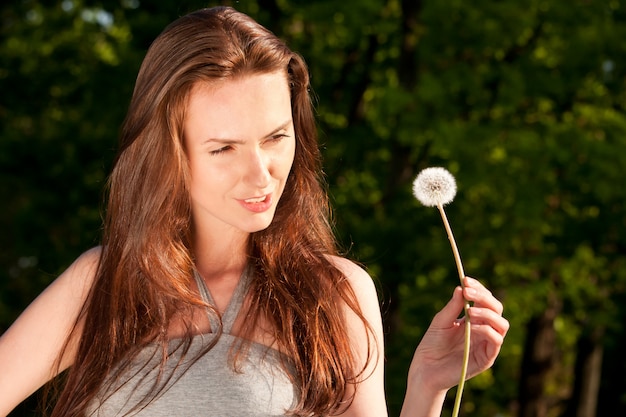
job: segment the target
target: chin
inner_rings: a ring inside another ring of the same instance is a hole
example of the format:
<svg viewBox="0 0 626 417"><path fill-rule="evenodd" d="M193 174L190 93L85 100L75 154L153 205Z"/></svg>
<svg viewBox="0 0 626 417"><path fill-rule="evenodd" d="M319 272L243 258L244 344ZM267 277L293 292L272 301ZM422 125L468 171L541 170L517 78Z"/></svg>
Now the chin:
<svg viewBox="0 0 626 417"><path fill-rule="evenodd" d="M239 223L238 228L243 231L247 233L252 233L259 232L265 230L274 222L275 218L275 208L262 213L258 213L252 216L247 218L246 221Z"/></svg>
<svg viewBox="0 0 626 417"><path fill-rule="evenodd" d="M270 220L271 221L264 222L260 222L256 224L249 225L245 230L250 233L260 232L267 229L271 224L273 222Z"/></svg>

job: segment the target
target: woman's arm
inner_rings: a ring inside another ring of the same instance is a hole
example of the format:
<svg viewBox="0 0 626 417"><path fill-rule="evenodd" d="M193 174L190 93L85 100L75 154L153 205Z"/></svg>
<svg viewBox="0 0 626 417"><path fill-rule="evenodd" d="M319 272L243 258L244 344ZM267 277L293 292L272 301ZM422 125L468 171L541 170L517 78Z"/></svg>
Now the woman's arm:
<svg viewBox="0 0 626 417"><path fill-rule="evenodd" d="M360 360L359 369L361 368L369 353L370 361L363 374L365 379L359 383L356 392L350 390L347 394L355 394L351 406L340 415L344 417L386 417L388 412L386 405L384 386L384 339L380 306L375 285L372 279L366 271L349 260L342 258L332 258L335 264L347 278L355 294L362 312L372 329L374 337L367 333L362 322L351 309L347 308L346 315L351 341ZM370 344L368 353L368 337Z"/></svg>
<svg viewBox="0 0 626 417"><path fill-rule="evenodd" d="M409 371L406 396L400 417L440 417L447 391L459 382L463 359L464 333L464 319L457 319L463 310L464 298L474 303L469 312L472 323L471 353L467 376L470 378L492 366L498 355L509 326L508 321L502 317L503 305L476 279L466 277L463 288L457 286L450 301L434 318L416 350ZM376 340L370 354L374 354L365 375L372 375L359 384L352 404L341 416L348 417L383 417L388 415L384 387L384 356L382 322L377 291L370 276L360 267L345 259L337 258L335 264L347 277L355 293L363 313L373 329ZM362 359L367 355L367 336L359 319L352 313L348 312L348 322L354 346L358 347Z"/></svg>
<svg viewBox="0 0 626 417"><path fill-rule="evenodd" d="M509 322L502 316L503 306L486 288L475 279L466 277L464 283L464 290L457 286L451 300L434 318L430 326L416 350L409 371L407 390L402 410L401 417L440 417L447 390L458 384L461 371L463 358L464 319L457 319L463 309L464 298L474 303L469 310L471 321L471 348L467 376L470 378L491 367L499 353L505 336L509 328Z"/></svg>
<svg viewBox="0 0 626 417"><path fill-rule="evenodd" d="M72 364L80 328L73 335L73 340L69 341L68 348L61 360L57 362L62 349L73 328L91 286L99 260L100 248L94 248L81 256L43 292L35 299L0 338L0 412L0 416L5 416L21 402L60 372Z"/></svg>

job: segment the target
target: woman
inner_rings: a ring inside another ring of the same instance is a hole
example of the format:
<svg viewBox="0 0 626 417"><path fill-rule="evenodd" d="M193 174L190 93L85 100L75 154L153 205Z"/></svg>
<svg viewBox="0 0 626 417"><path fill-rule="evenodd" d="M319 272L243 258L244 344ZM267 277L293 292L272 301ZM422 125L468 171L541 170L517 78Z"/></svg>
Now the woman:
<svg viewBox="0 0 626 417"><path fill-rule="evenodd" d="M4 415L42 385L66 369L67 375L51 416L302 415L386 416L383 382L383 334L376 292L368 273L338 254L328 219L328 201L320 180L320 161L306 65L302 59L262 26L232 8L220 7L194 12L175 21L155 40L143 62L121 136L121 146L109 180L108 200L102 245L85 253L34 301L0 340L0 415ZM446 391L457 382L461 363L463 328L456 319L463 306L463 297L475 303L470 312L474 325L470 376L488 368L494 362L508 328L500 303L478 282L467 277L465 289L457 288L449 304L437 315L417 350L409 372L408 389L402 416L440 416Z"/></svg>

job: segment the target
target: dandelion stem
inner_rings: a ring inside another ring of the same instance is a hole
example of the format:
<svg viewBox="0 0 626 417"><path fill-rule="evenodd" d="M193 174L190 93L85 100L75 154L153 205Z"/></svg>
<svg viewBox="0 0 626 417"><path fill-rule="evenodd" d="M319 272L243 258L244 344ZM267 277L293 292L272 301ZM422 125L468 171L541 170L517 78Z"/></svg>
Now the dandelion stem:
<svg viewBox="0 0 626 417"><path fill-rule="evenodd" d="M463 361L463 365L457 391L453 410L452 417L457 417L459 413L461 400L462 395L466 378L469 359L470 346L471 326L468 310L470 306L468 301L466 299L464 304L465 320L465 333ZM465 275L459 252L450 226L442 204L438 203L437 206L441 215L452 249L462 287L464 287L464 281Z"/></svg>

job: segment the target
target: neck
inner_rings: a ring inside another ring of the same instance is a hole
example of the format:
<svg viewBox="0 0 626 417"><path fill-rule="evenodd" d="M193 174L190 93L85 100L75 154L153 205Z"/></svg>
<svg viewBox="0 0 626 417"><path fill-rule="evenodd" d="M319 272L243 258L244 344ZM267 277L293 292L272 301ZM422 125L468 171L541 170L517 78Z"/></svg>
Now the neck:
<svg viewBox="0 0 626 417"><path fill-rule="evenodd" d="M250 234L231 230L230 233L211 234L205 233L196 233L194 239L194 250L196 261L196 267L205 279L208 280L221 277L225 275L234 274L238 276L242 272L247 260L247 248Z"/></svg>

